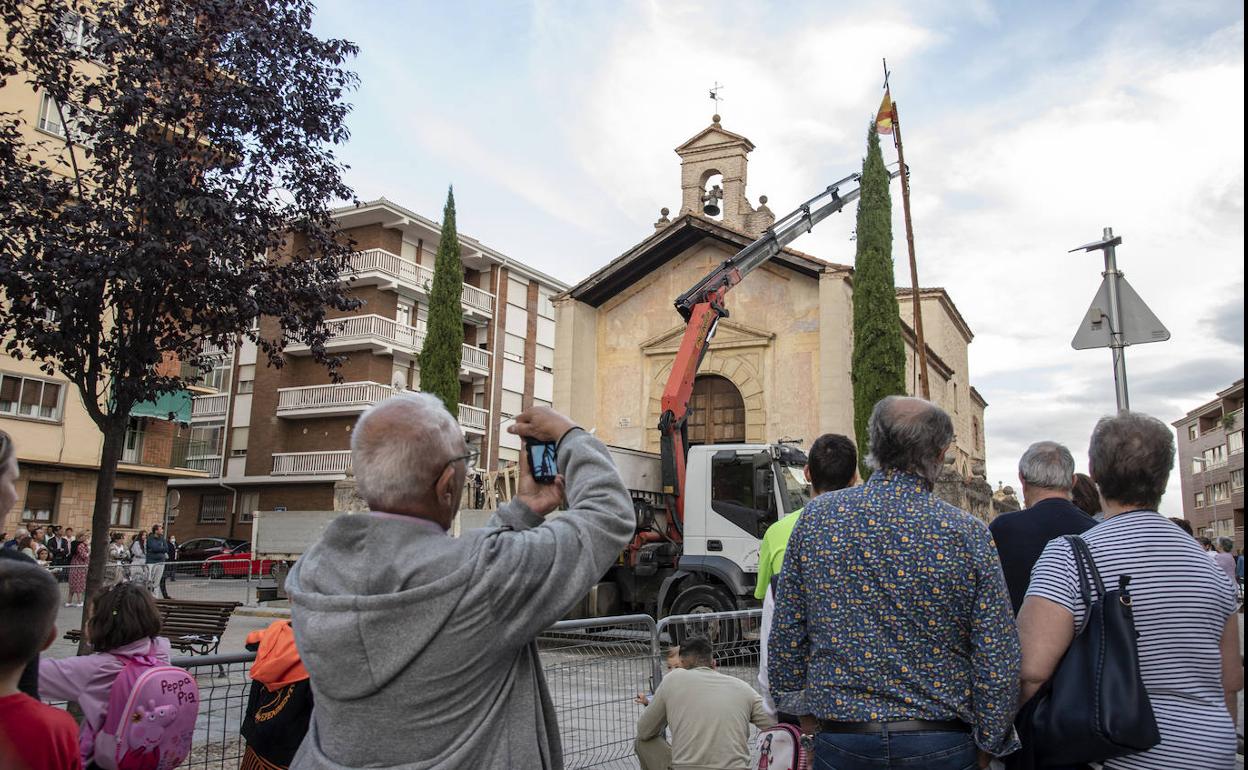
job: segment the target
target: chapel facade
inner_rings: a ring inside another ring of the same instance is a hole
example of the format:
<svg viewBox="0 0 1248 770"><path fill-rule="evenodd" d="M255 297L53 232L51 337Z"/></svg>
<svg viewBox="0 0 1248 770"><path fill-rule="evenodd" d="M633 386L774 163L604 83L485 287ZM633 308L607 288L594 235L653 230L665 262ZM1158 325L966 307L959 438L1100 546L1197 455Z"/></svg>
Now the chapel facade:
<svg viewBox="0 0 1248 770"><path fill-rule="evenodd" d="M716 266L756 239L776 220L763 195L752 205L745 192L751 140L723 128L717 115L711 124L676 149L681 165L681 206L674 217L666 207L648 237L555 299L557 346L553 404L612 446L655 452L659 450L660 399L684 332L684 322L671 303ZM825 431L854 436L851 380L853 269L788 247L737 285L725 299L730 315L720 322L695 384L688 433L690 444L795 441L804 447ZM938 490L944 498L987 519L991 514L991 489L984 480L984 400L970 384L968 348L974 336L944 288L920 289L932 398L954 418L957 441ZM908 386L912 394L918 390L910 289L898 291L901 330L906 344Z"/></svg>

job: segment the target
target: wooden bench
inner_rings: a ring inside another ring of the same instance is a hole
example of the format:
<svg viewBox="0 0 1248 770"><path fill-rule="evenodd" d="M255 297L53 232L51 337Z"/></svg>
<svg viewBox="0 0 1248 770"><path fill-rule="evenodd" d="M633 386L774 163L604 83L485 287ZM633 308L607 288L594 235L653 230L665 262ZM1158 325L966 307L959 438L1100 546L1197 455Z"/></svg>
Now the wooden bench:
<svg viewBox="0 0 1248 770"><path fill-rule="evenodd" d="M161 618L161 635L169 639L172 648L190 654L208 655L216 653L231 616L241 602L228 602L155 599ZM75 642L81 641L82 629L73 629L64 634L65 639Z"/></svg>

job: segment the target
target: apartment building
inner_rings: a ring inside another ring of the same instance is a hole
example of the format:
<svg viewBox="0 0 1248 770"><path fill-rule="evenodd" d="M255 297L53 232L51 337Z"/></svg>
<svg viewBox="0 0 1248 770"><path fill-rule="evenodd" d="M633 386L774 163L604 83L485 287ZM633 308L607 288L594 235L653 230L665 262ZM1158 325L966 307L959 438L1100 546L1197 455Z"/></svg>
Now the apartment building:
<svg viewBox="0 0 1248 770"><path fill-rule="evenodd" d="M1244 418L1244 380L1240 379L1228 388L1216 394L1214 399L1191 411L1171 424L1177 429L1177 467L1181 477L1184 516L1197 534L1210 537L1233 537L1238 550L1244 546Z"/></svg>
<svg viewBox="0 0 1248 770"><path fill-rule="evenodd" d="M354 296L363 302L357 310L332 317L328 350L348 356L336 384L302 345L286 349L282 368L268 367L250 342L219 353L219 364L203 384L212 392L195 396L191 413L193 442L206 450L188 461L210 477L175 481L182 497L173 530L181 539L196 536L248 537L254 510L324 510L333 508L335 483L345 479L350 469L350 434L357 416L369 406L397 392L419 389L418 355L424 341L434 260L440 239L440 224L383 198L333 212L343 235L354 243L349 275ZM568 286L460 233L464 281L462 296L464 338L458 418L470 445L481 452L480 468L495 469L519 460L520 440L505 431L515 414L534 404L552 403L555 326L551 297Z"/></svg>
<svg viewBox="0 0 1248 770"><path fill-rule="evenodd" d="M12 511L0 511L0 531L10 533L30 522L68 526L80 532L90 528L103 439L74 386L58 373L47 374L37 362L0 353L0 428L12 436L19 464L18 501ZM195 454L189 427L191 399L187 393L172 394L156 403L141 404L133 410L112 502L110 528L129 533L161 521L166 507L166 481L170 478L194 478L206 475L188 466L186 458ZM56 173L64 173L69 165L57 153L35 145L45 139L53 148L67 136L52 97L34 90L23 76L10 77L0 91L0 113L13 113L20 120L19 129L32 154L32 162L47 162ZM89 28L81 16L68 10L63 17L66 45L80 45Z"/></svg>

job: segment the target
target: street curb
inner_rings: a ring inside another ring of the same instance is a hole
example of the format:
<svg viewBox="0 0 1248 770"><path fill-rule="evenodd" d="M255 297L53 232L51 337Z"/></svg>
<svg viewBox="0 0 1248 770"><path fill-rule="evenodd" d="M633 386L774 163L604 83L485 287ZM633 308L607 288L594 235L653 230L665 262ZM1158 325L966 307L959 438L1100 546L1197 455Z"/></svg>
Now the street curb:
<svg viewBox="0 0 1248 770"><path fill-rule="evenodd" d="M291 617L291 612L289 608L271 608L249 607L244 607L236 608L233 614L237 616L268 618L275 618L282 619Z"/></svg>

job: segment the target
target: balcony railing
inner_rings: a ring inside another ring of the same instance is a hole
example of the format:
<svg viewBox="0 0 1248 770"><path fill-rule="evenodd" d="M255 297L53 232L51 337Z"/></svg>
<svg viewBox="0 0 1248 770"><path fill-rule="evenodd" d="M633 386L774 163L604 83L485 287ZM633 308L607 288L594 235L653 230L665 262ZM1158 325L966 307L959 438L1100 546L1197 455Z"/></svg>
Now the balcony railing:
<svg viewBox="0 0 1248 770"><path fill-rule="evenodd" d="M214 394L214 395L193 396L191 418L210 418L223 417L227 410L228 394Z"/></svg>
<svg viewBox="0 0 1248 770"><path fill-rule="evenodd" d="M465 429L476 430L484 433L488 420L488 410L462 403L458 405L458 420L461 426Z"/></svg>
<svg viewBox="0 0 1248 770"><path fill-rule="evenodd" d="M374 347L379 354L395 348L415 357L424 345L425 329L398 323L393 319L374 314L368 314L329 320L325 322L330 331L327 347ZM465 344L461 352L461 368L469 373L488 375L491 358L490 352ZM293 344L286 351L293 354L307 351L307 345Z"/></svg>
<svg viewBox="0 0 1248 770"><path fill-rule="evenodd" d="M351 450L328 451L293 453L274 453L272 476L326 475L346 473L351 465Z"/></svg>
<svg viewBox="0 0 1248 770"><path fill-rule="evenodd" d="M208 476L212 478L217 478L221 476L223 461L222 456L204 456L202 457L187 457L185 461L185 467L195 470L201 470L207 472Z"/></svg>
<svg viewBox="0 0 1248 770"><path fill-rule="evenodd" d="M277 416L290 418L311 417L334 414L357 414L372 405L402 391L389 386L369 381L286 388L278 389ZM458 409L458 421L465 430L484 433L488 422L488 410L467 404L459 404Z"/></svg>
<svg viewBox="0 0 1248 770"><path fill-rule="evenodd" d="M432 285L433 271L425 266L412 262L385 250L376 248L353 253L348 260L354 274L379 273L396 282L428 296ZM478 313L487 317L492 316L494 309L495 297L491 293L467 284L462 284L461 303L466 313Z"/></svg>

